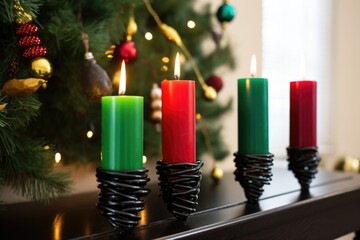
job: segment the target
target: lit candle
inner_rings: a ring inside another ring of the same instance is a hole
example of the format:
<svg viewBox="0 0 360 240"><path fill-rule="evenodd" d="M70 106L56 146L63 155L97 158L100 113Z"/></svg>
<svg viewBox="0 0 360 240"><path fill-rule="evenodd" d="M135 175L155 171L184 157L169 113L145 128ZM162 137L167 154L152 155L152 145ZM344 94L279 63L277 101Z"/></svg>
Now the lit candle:
<svg viewBox="0 0 360 240"><path fill-rule="evenodd" d="M268 141L268 82L266 78L254 78L256 71L256 59L254 54L251 60L251 78L242 78L238 80L238 153L243 154L269 154Z"/></svg>
<svg viewBox="0 0 360 240"><path fill-rule="evenodd" d="M312 80L300 80L302 81L294 81L290 82L290 147L317 147L316 136L316 114L317 82ZM305 59L301 63L301 70L303 79L305 79Z"/></svg>
<svg viewBox="0 0 360 240"><path fill-rule="evenodd" d="M180 80L180 66L179 55L177 54L176 58L174 75L177 80L164 80L161 82L162 96L162 147L163 161L167 163L174 163L185 162L194 163L196 158L195 112L195 82L192 80Z"/></svg>
<svg viewBox="0 0 360 240"><path fill-rule="evenodd" d="M143 97L139 96L106 96L102 98L102 158L101 165L102 169L119 171L124 170L134 170L142 168L143 148ZM126 77L125 64L123 60L121 70L119 88L119 94L125 94L126 82Z"/></svg>

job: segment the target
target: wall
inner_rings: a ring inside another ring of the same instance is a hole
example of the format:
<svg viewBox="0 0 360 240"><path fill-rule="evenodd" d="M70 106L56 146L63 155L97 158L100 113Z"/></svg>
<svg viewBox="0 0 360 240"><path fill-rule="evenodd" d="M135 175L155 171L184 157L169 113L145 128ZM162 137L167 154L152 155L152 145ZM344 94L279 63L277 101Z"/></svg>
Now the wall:
<svg viewBox="0 0 360 240"><path fill-rule="evenodd" d="M356 0L334 0L333 11L334 15L333 50L333 71L334 89L333 96L335 100L335 104L333 108L333 117L335 122L333 138L334 146L334 153L339 156L344 155L354 155L360 157L360 96L359 92L360 86L360 1Z"/></svg>

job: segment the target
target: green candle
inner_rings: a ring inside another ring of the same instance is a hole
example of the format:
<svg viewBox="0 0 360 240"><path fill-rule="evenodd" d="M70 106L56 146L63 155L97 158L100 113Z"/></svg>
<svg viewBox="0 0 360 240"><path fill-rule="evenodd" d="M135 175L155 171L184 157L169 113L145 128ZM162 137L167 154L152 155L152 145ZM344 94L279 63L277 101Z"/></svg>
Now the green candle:
<svg viewBox="0 0 360 240"><path fill-rule="evenodd" d="M134 170L142 168L143 147L143 97L137 96L106 96L102 98L102 157L101 166L103 169L116 171L127 170ZM122 69L123 72L124 67Z"/></svg>
<svg viewBox="0 0 360 240"><path fill-rule="evenodd" d="M238 80L238 153L243 154L269 154L268 139L268 83L266 78L242 78ZM252 66L254 61L256 60L252 60ZM256 72L256 66L251 68L255 68Z"/></svg>

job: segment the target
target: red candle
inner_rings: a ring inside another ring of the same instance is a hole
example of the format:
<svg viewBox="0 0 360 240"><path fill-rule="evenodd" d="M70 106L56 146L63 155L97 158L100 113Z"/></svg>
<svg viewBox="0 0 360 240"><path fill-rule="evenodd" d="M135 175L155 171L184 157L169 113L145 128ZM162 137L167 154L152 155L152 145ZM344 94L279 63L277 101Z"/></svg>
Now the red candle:
<svg viewBox="0 0 360 240"><path fill-rule="evenodd" d="M195 118L195 82L191 80L164 80L161 82L162 96L162 147L163 161L167 163L176 163L183 162L194 163L196 158L195 154L196 152ZM175 72L175 76L179 78L179 72ZM179 61L176 61L178 65L179 66ZM179 67L175 67L176 71Z"/></svg>
<svg viewBox="0 0 360 240"><path fill-rule="evenodd" d="M316 136L316 91L317 81L304 80L302 81L298 81L290 82L290 147L317 147Z"/></svg>

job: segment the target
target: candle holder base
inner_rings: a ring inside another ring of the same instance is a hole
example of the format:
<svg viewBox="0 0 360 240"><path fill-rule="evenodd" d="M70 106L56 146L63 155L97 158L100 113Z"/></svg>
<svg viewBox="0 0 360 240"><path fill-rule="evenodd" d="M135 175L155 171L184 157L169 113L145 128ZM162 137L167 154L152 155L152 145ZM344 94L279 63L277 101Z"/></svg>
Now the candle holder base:
<svg viewBox="0 0 360 240"><path fill-rule="evenodd" d="M114 229L122 232L130 230L138 225L138 221L142 218L138 214L138 212L144 209L144 201L139 199L147 194L151 191L145 188L146 184L150 180L147 175L148 170L143 168L139 170L113 171L97 168L96 176L99 183L98 188L100 189L97 207L106 218L107 218Z"/></svg>
<svg viewBox="0 0 360 240"><path fill-rule="evenodd" d="M186 221L190 214L196 211L196 207L198 204L198 194L200 191L200 182L202 178L202 173L200 169L203 165L202 161L199 160L194 163L177 163L171 164L160 161L157 162L157 173L159 176L159 184L162 198L167 205L168 210L179 220Z"/></svg>
<svg viewBox="0 0 360 240"><path fill-rule="evenodd" d="M263 191L263 186L270 183L272 175L271 171L271 167L273 164L273 154L244 154L234 153L235 158L234 160L236 168L234 172L235 180L239 182L242 187L243 187L245 195L249 203L257 203L264 190Z"/></svg>
<svg viewBox="0 0 360 240"><path fill-rule="evenodd" d="M312 179L314 179L317 172L317 168L321 160L320 156L319 156L317 147L292 148L287 148L288 160L289 164L288 165L288 169L292 171L297 179L301 187L301 191L309 191L310 186Z"/></svg>

